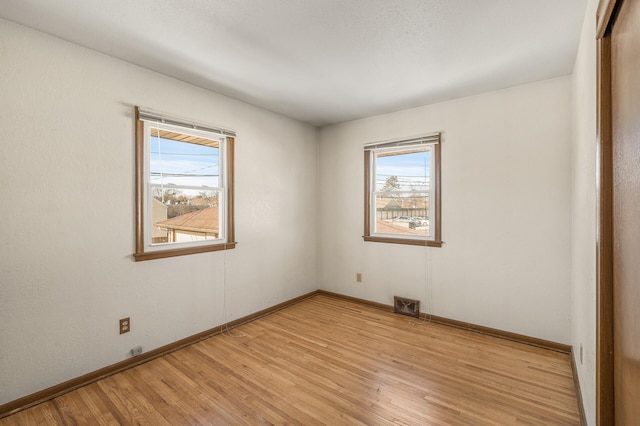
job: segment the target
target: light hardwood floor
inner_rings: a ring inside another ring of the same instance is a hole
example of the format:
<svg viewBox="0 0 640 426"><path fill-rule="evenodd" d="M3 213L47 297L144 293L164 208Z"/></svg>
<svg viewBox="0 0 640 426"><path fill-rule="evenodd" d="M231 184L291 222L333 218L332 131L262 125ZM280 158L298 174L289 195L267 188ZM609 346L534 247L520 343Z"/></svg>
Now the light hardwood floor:
<svg viewBox="0 0 640 426"><path fill-rule="evenodd" d="M578 425L579 417L569 355L386 312L364 305L319 295L223 334L208 339L0 420L0 425L63 424L257 424L476 425Z"/></svg>

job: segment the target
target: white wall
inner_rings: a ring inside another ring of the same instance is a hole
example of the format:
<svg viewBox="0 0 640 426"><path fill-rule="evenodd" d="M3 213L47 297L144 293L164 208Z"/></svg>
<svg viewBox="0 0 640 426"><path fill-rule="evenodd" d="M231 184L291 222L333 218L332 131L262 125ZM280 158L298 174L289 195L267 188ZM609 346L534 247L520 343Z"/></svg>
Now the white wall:
<svg viewBox="0 0 640 426"><path fill-rule="evenodd" d="M423 300L423 310L438 315L574 345L587 416L591 425L595 417L595 0L590 0L573 76L321 128L319 149L315 128L4 21L0 20L0 375L0 404L128 358L129 348L141 344L146 351L310 291L319 288L390 304L394 293ZM236 129L236 233L239 244L236 250L136 263L130 258L134 248L133 141L132 105L146 106ZM443 248L424 248L363 242L363 143L443 130ZM128 315L132 317L132 333L117 335L117 320ZM363 272L363 284L356 283L355 272ZM583 346L583 364L579 359L579 345Z"/></svg>
<svg viewBox="0 0 640 426"><path fill-rule="evenodd" d="M320 211L319 286L323 289L391 305L394 294L423 300L422 310L441 316L567 344L571 342L571 233L571 77L563 77L537 83L321 128L320 137ZM411 136L442 130L442 234L445 245L441 248L434 248L363 242L363 143ZM363 272L363 283L356 283L356 272Z"/></svg>
<svg viewBox="0 0 640 426"><path fill-rule="evenodd" d="M582 34L573 74L573 100L572 188L572 340L585 411L588 423L595 424L596 408L596 227L596 41L595 37L597 1L590 0L587 6ZM580 349L581 345L583 349L582 362L580 360Z"/></svg>
<svg viewBox="0 0 640 426"><path fill-rule="evenodd" d="M0 404L128 358L128 351L137 344L147 351L316 289L317 130L312 127L16 25L0 19ZM131 256L134 250L134 137L132 113L134 104L154 108L237 130L236 155L236 235L239 246L234 250L134 263ZM131 316L132 332L119 336L118 318ZM226 280L226 315L223 315L225 276Z"/></svg>

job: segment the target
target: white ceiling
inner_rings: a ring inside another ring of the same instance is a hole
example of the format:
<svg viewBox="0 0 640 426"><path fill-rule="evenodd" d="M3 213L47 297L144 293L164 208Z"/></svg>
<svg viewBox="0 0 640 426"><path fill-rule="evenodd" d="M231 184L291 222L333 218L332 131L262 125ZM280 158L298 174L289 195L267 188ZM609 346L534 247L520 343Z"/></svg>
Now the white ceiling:
<svg viewBox="0 0 640 426"><path fill-rule="evenodd" d="M58 37L255 105L316 125L340 122L541 80L571 73L587 0L80 0L0 0L0 16Z"/></svg>

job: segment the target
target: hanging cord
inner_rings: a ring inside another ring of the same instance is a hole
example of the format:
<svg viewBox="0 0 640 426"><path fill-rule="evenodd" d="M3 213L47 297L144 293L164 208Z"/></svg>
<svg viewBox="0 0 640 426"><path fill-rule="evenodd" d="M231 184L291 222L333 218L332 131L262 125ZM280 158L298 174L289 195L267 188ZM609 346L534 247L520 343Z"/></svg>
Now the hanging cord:
<svg viewBox="0 0 640 426"><path fill-rule="evenodd" d="M224 323L220 327L221 334L226 335L233 338L242 338L247 336L241 333L237 334L232 333L229 327L227 319L226 303L227 295L226 287L227 281L227 244L225 241L224 245L223 262L223 319Z"/></svg>
<svg viewBox="0 0 640 426"><path fill-rule="evenodd" d="M161 201L164 205L165 201L164 187L163 164L162 156L161 141L159 125L159 122L156 122L157 126L156 127L156 134L158 146L158 152L160 168L160 174L161 196Z"/></svg>
<svg viewBox="0 0 640 426"><path fill-rule="evenodd" d="M226 303L227 299L227 253L228 235L225 235L223 254L223 319L224 323L220 327L221 334L234 338L242 338L247 336L243 333L232 334L228 324L227 317ZM222 212L223 219L223 223L228 224L227 219L227 212L226 209ZM220 194L218 194L218 207L220 210ZM225 193L227 190L227 182L225 180L224 187ZM226 207L228 198L226 194L224 197ZM222 173L218 174L222 176ZM226 149L226 142L225 147Z"/></svg>
<svg viewBox="0 0 640 426"><path fill-rule="evenodd" d="M427 316L428 318L428 322L432 322L433 298L432 273L431 251L427 245L425 248L425 298L427 302L428 315L426 312L422 323L427 322Z"/></svg>
<svg viewBox="0 0 640 426"><path fill-rule="evenodd" d="M425 246L425 297L426 301L425 305L427 305L429 322L432 322L433 298L432 273L431 252L430 246ZM427 161L425 157L425 177L424 175L425 182L429 181L429 191L431 188L431 177L426 175ZM431 220L432 215L430 211L427 216L430 233L433 228ZM423 323L427 321L427 313L425 313ZM432 155L432 150L430 150L430 155ZM425 212L427 212L426 207L425 203ZM431 198L429 194L429 199Z"/></svg>
<svg viewBox="0 0 640 426"><path fill-rule="evenodd" d="M432 302L433 298L432 277L432 271L431 252L428 246L425 246L425 263L424 261L425 268L424 295L426 302L424 306L427 310L424 314L422 321L409 321L409 324L413 326L432 322L432 311L433 307Z"/></svg>

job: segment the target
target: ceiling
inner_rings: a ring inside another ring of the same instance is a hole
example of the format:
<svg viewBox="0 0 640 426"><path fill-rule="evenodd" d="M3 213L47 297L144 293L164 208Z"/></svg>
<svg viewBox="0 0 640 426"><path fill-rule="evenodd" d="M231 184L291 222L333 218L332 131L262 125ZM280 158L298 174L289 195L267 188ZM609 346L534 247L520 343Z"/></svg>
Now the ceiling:
<svg viewBox="0 0 640 426"><path fill-rule="evenodd" d="M1 17L98 51L214 91L317 126L360 118L570 74L574 63L587 0L82 0L0 0Z"/></svg>

